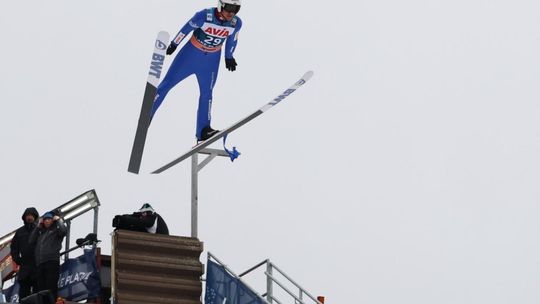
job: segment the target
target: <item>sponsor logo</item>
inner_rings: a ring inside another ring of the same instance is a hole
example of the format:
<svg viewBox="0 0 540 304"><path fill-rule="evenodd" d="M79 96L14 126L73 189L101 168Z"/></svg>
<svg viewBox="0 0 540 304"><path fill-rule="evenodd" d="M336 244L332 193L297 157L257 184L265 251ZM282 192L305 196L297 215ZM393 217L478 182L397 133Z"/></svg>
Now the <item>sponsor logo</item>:
<svg viewBox="0 0 540 304"><path fill-rule="evenodd" d="M89 277L93 272L75 272L77 273L67 275L64 277L63 275L59 280L59 286L57 287L62 288L68 285L80 282L87 282Z"/></svg>
<svg viewBox="0 0 540 304"><path fill-rule="evenodd" d="M212 99L209 100L208 116L208 121L211 121L211 115L212 103Z"/></svg>
<svg viewBox="0 0 540 304"><path fill-rule="evenodd" d="M185 36L185 34L181 33L179 33L175 39L176 40L174 40L176 44L180 44L180 43L183 39Z"/></svg>
<svg viewBox="0 0 540 304"><path fill-rule="evenodd" d="M14 264L12 261L12 260L11 256L8 256L8 257L1 261L0 266L0 271L4 276L4 271L6 270L10 271L14 270Z"/></svg>
<svg viewBox="0 0 540 304"><path fill-rule="evenodd" d="M155 47L160 50L163 50L167 48L167 44L159 40L156 40L156 42Z"/></svg>
<svg viewBox="0 0 540 304"><path fill-rule="evenodd" d="M225 37L229 36L230 33L228 29L222 29L209 27L205 29L205 33L209 34L209 35L221 37Z"/></svg>
<svg viewBox="0 0 540 304"><path fill-rule="evenodd" d="M287 97L295 91L297 89L287 89L287 90L282 93L282 94L277 97L269 104L274 105L281 101Z"/></svg>
<svg viewBox="0 0 540 304"><path fill-rule="evenodd" d="M164 62L165 56L158 54L154 53L152 57L152 60L149 74L157 78L160 78Z"/></svg>

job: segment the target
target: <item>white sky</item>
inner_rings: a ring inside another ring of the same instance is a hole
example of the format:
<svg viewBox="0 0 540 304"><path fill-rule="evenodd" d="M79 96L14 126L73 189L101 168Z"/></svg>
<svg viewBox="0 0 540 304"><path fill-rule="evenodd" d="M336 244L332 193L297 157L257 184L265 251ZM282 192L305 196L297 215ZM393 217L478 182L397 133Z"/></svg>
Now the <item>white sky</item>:
<svg viewBox="0 0 540 304"><path fill-rule="evenodd" d="M268 257L314 294L327 296L327 303L460 303L538 303L540 278L540 189L540 112L538 83L540 79L540 1L496 1L478 0L436 1L334 1L325 3L303 0L245 1L240 14L244 22L237 50L238 71L229 73L222 64L214 94L213 127L223 128L266 103L309 69L316 71L313 79L287 100L228 137L243 154L235 163L217 158L200 173L200 238L208 249L239 273ZM21 225L20 216L26 206L35 206L42 213L94 187L101 201L99 232L105 253L110 253L111 220L115 214L130 213L148 201L164 216L173 234L190 235L190 167L188 161L158 176L128 174L126 170L155 36L162 28L173 35L198 10L215 5L214 1L101 0L91 1L3 1L0 5L1 66L0 189L2 196L2 235ZM192 77L172 90L155 118L149 133L142 170L147 173L173 159L193 145L198 89ZM82 237L91 229L90 215L74 223L73 238Z"/></svg>

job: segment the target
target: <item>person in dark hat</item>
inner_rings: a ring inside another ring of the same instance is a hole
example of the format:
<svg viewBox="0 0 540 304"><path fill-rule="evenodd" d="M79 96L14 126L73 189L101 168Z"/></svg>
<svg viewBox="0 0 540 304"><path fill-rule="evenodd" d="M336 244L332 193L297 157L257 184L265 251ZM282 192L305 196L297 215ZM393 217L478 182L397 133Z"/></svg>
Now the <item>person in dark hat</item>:
<svg viewBox="0 0 540 304"><path fill-rule="evenodd" d="M145 228L146 228L147 232L152 233L169 235L169 231L167 226L163 218L159 214L155 212L151 205L146 202L139 210L139 220L143 223Z"/></svg>
<svg viewBox="0 0 540 304"><path fill-rule="evenodd" d="M28 207L23 213L22 218L24 225L18 229L16 231L10 245L12 259L19 267L17 275L17 280L19 284L19 300L37 291L36 276L36 267L35 262L34 247L30 245L29 239L32 232L37 225L39 214L35 207Z"/></svg>
<svg viewBox="0 0 540 304"><path fill-rule="evenodd" d="M67 227L62 218L56 215L52 212L48 212L43 215L38 226L35 228L30 237L30 243L35 245L35 259L37 267L37 283L38 291L50 290L56 300L58 289L58 282L60 271L60 251L62 247L62 242L67 233Z"/></svg>
<svg viewBox="0 0 540 304"><path fill-rule="evenodd" d="M118 229L124 229L128 230L146 232L150 233L159 234L169 235L169 231L167 226L163 218L159 214L155 212L151 205L146 202L138 211L130 215L117 215L113 220L113 227L116 227Z"/></svg>

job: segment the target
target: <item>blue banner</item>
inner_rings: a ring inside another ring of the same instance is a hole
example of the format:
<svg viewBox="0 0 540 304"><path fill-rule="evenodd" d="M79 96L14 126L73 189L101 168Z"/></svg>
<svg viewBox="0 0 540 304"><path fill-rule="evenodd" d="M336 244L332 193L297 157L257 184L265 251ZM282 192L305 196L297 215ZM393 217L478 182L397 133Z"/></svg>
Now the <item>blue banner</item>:
<svg viewBox="0 0 540 304"><path fill-rule="evenodd" d="M209 259L207 265L206 287L205 298L205 304L262 304L266 303L265 301L252 291L238 279L228 273L224 267L214 262Z"/></svg>
<svg viewBox="0 0 540 304"><path fill-rule="evenodd" d="M18 303L19 301L18 292L19 294L19 286L18 282L15 282L15 284L8 288L2 291L8 303L9 302Z"/></svg>
<svg viewBox="0 0 540 304"><path fill-rule="evenodd" d="M101 287L100 275L96 263L95 250L90 250L84 250L84 254L76 258L67 260L61 267L61 271L58 286L58 296L71 301L80 301L82 300L100 297Z"/></svg>

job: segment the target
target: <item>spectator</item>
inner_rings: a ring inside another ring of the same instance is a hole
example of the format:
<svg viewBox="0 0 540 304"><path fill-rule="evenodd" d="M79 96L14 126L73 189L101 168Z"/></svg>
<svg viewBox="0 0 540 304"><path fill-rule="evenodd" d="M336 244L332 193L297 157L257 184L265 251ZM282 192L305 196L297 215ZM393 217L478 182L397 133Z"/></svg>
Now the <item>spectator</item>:
<svg viewBox="0 0 540 304"><path fill-rule="evenodd" d="M29 240L31 234L37 225L37 223L39 216L38 211L33 207L29 207L23 213L22 218L24 225L17 230L11 242L11 256L13 260L19 267L17 275L17 280L19 284L19 299L24 298L37 291L36 278L36 267L35 262L34 247L30 245Z"/></svg>
<svg viewBox="0 0 540 304"><path fill-rule="evenodd" d="M164 220L159 214L155 212L151 205L146 202L138 211L130 215L117 215L113 220L113 227L116 227L118 229L124 229L128 230L146 232L150 233L159 234L169 235L169 231L167 226Z"/></svg>
<svg viewBox="0 0 540 304"><path fill-rule="evenodd" d="M30 242L35 245L35 257L37 268L37 286L39 291L50 290L56 300L58 289L58 284L60 269L60 251L62 247L62 242L67 232L67 228L63 220L59 216L55 215L51 212L47 212L43 216L39 224L32 233L30 238Z"/></svg>

